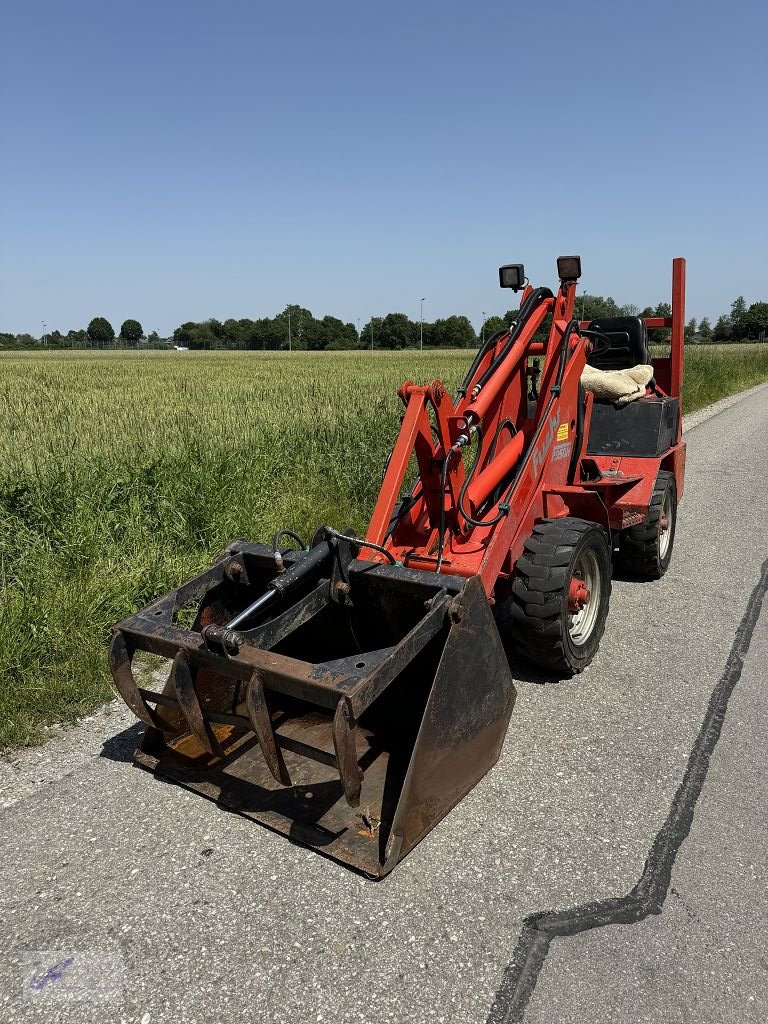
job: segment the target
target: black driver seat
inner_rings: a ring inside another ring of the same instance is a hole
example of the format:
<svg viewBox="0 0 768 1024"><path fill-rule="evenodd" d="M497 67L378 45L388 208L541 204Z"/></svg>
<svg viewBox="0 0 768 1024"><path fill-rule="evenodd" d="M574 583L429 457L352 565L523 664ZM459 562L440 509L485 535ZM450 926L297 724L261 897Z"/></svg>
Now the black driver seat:
<svg viewBox="0 0 768 1024"><path fill-rule="evenodd" d="M640 364L650 364L651 360L648 345L646 324L642 318L630 316L606 317L593 320L590 324L590 329L607 336L611 343L605 348L605 341L601 338L594 339L596 348L604 350L591 353L587 360L589 364L601 370L616 370L627 369Z"/></svg>

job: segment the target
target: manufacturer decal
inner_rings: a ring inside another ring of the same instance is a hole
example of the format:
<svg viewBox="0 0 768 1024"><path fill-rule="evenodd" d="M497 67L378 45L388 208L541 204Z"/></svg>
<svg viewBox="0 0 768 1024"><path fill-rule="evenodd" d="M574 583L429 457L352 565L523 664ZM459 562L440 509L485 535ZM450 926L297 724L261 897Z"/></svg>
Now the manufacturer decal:
<svg viewBox="0 0 768 1024"><path fill-rule="evenodd" d="M568 459L572 447L570 442L556 444L553 449L552 458L552 462Z"/></svg>
<svg viewBox="0 0 768 1024"><path fill-rule="evenodd" d="M549 449L553 442L559 418L556 412L551 418L546 428L542 441L534 451L532 459L534 476L537 474L542 465Z"/></svg>

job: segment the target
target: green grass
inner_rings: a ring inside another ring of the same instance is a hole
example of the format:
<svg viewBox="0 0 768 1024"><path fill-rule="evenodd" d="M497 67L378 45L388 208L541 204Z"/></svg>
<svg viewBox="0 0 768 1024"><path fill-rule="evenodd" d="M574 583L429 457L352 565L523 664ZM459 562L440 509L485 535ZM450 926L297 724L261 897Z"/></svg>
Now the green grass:
<svg viewBox="0 0 768 1024"><path fill-rule="evenodd" d="M710 404L721 398L740 392L768 379L768 344L717 345L687 348L684 377L683 400L684 412L691 412Z"/></svg>
<svg viewBox="0 0 768 1024"><path fill-rule="evenodd" d="M470 361L467 351L391 354L119 353L3 354L0 363L0 747L35 743L42 723L76 718L110 696L105 645L110 625L201 568L235 536L266 540L282 525L308 535L321 522L364 530L376 496L385 459L397 432L400 404L395 392L405 378L425 381L439 376L453 389ZM768 378L768 346L693 349L688 356L685 404L688 411Z"/></svg>

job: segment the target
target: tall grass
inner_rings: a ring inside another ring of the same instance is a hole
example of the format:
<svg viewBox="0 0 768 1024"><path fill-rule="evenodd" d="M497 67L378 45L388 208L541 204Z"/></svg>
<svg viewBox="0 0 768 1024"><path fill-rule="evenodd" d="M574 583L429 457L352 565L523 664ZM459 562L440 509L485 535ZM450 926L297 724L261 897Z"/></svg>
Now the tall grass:
<svg viewBox="0 0 768 1024"><path fill-rule="evenodd" d="M684 412L692 412L729 395L736 394L768 379L768 344L719 345L686 347L683 395Z"/></svg>
<svg viewBox="0 0 768 1024"><path fill-rule="evenodd" d="M120 353L0 355L0 747L35 742L41 723L80 716L109 696L105 643L110 625L204 566L235 536L266 540L281 525L309 534L321 522L364 530L376 496L386 455L397 433L400 404L395 392L404 379L442 379L453 389L469 361L467 352L296 354ZM768 377L768 345L765 349L695 350L688 356L685 409L695 408Z"/></svg>

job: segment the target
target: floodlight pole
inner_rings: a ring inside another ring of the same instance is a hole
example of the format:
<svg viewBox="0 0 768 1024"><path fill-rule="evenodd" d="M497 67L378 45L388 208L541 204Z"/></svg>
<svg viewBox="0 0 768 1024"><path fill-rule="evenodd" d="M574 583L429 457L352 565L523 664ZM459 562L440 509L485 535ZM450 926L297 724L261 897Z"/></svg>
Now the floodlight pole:
<svg viewBox="0 0 768 1024"><path fill-rule="evenodd" d="M482 321L481 332L482 338L481 338L483 345L485 341L485 333L486 313L484 310L482 313Z"/></svg>
<svg viewBox="0 0 768 1024"><path fill-rule="evenodd" d="M420 299L420 351L423 351L423 304L425 300L425 296Z"/></svg>
<svg viewBox="0 0 768 1024"><path fill-rule="evenodd" d="M287 311L288 315L288 331L289 353L292 349L291 328L291 319L290 308L289 306Z"/></svg>

